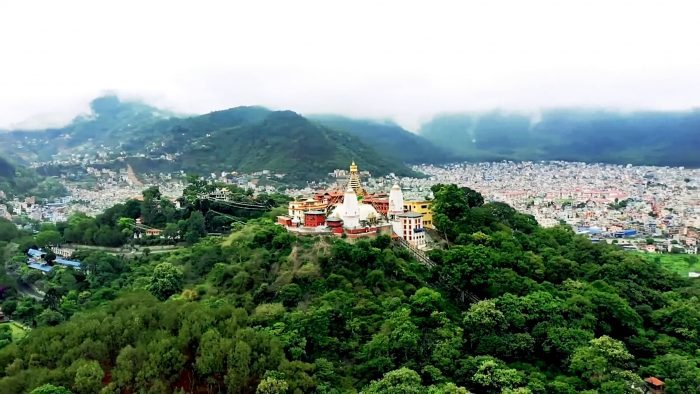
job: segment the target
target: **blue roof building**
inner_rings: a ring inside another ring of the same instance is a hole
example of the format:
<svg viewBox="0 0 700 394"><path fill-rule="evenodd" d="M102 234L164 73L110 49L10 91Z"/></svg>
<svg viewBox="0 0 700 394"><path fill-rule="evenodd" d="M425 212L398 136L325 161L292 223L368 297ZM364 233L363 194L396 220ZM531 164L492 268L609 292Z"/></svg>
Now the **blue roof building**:
<svg viewBox="0 0 700 394"><path fill-rule="evenodd" d="M29 267L35 269L39 270L45 273L51 272L52 271L52 267L48 265L44 264L41 264L32 262L28 264Z"/></svg>
<svg viewBox="0 0 700 394"><path fill-rule="evenodd" d="M42 258L43 254L44 255L46 254L42 251L37 249L30 248L27 253L29 255L32 257L37 258Z"/></svg>
<svg viewBox="0 0 700 394"><path fill-rule="evenodd" d="M57 258L55 261L56 264L59 264L64 266L68 266L74 268L80 268L80 263L76 261L68 260L60 258Z"/></svg>

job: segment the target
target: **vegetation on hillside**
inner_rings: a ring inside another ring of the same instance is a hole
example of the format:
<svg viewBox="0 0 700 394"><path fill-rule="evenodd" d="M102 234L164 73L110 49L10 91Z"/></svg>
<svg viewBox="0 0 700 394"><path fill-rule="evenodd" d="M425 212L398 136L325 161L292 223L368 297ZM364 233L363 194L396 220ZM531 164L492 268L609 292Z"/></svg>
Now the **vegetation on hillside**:
<svg viewBox="0 0 700 394"><path fill-rule="evenodd" d="M301 183L324 178L335 169L347 167L353 159L364 169L380 176L393 172L400 176L418 175L404 165L404 160L390 155L386 156L373 148L375 142L386 140L384 133L365 133L364 138L359 138L351 133L333 129L314 123L291 111L271 111L262 107L238 107L198 116L178 117L138 102L124 102L113 96L106 96L92 101L92 115L79 117L64 128L27 132L18 131L0 134L0 143L7 153L28 161L46 161L58 154L76 153L93 155L98 151L110 150L113 156L119 155L138 172L170 172L182 170L207 175L212 172L233 171L250 173L267 169L273 172L286 174L284 182ZM43 170L51 173L51 168Z"/></svg>
<svg viewBox="0 0 700 394"><path fill-rule="evenodd" d="M308 117L314 121L331 128L347 132L356 136L361 140L379 152L401 162L413 164L432 163L442 163L456 160L456 157L419 135L409 132L394 122L388 121L380 121L365 119L356 119L335 115L316 115Z"/></svg>
<svg viewBox="0 0 700 394"><path fill-rule="evenodd" d="M71 123L63 127L40 130L18 130L0 134L0 152L20 162L49 161L58 153L93 153L102 146L115 147L139 134L143 128L156 122L174 116L171 112L157 109L137 101L123 101L112 94L94 99L90 104L90 113L76 117Z"/></svg>
<svg viewBox="0 0 700 394"><path fill-rule="evenodd" d="M445 248L430 253L437 266L431 269L418 263L387 237L351 242L335 238L294 236L266 219L253 219L225 239L209 238L170 255L154 254L127 261L97 251L82 257L90 267L87 271L57 270L45 278L52 292L41 304L30 299L2 302L5 313L38 326L23 339L0 348L0 391L21 393L49 383L80 393L153 392L318 393L362 392L373 393L510 393L634 393L643 376L654 375L666 381L668 393L697 393L700 382L697 329L700 317L697 284L636 255L627 254L610 245L594 244L563 227L540 229L532 218L499 203L486 203L476 191L451 185L435 186L435 225L446 238Z"/></svg>
<svg viewBox="0 0 700 394"><path fill-rule="evenodd" d="M56 179L50 178L45 178L37 174L34 170L14 165L0 156L0 190L4 193L6 198L17 197L22 197L31 195L41 199L51 199L67 195L66 189Z"/></svg>
<svg viewBox="0 0 700 394"><path fill-rule="evenodd" d="M262 122L236 127L211 131L210 136L195 144L192 144L185 149L180 160L183 168L187 170L207 171L226 168L248 173L265 169L278 173L286 174L284 181L299 182L324 178L336 168L347 168L352 160L361 164L363 170L367 170L377 175L385 175L393 171L400 176L417 175L402 164L382 155L355 136L318 125L291 111L271 112Z"/></svg>
<svg viewBox="0 0 700 394"><path fill-rule="evenodd" d="M439 115L421 127L419 134L439 146L466 159L474 161L497 160L560 160L625 164L699 167L700 163L695 147L700 146L700 111L670 112L619 112L600 110L572 109L544 110L537 118L522 114L495 111L491 112Z"/></svg>

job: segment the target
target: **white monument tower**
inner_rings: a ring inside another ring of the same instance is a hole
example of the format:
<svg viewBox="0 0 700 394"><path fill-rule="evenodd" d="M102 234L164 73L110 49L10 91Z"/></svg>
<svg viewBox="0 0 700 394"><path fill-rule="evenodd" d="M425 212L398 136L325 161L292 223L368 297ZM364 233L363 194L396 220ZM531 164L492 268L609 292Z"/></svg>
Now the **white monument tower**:
<svg viewBox="0 0 700 394"><path fill-rule="evenodd" d="M392 225L393 232L397 234L402 234L402 226L401 222L397 216L404 212L404 203L402 191L398 184L394 184L390 191L389 198L389 205L387 215Z"/></svg>
<svg viewBox="0 0 700 394"><path fill-rule="evenodd" d="M353 188L349 186L346 190L344 196L343 204L341 212L341 217L346 228L356 228L360 226L360 213L359 204L357 200L357 196Z"/></svg>

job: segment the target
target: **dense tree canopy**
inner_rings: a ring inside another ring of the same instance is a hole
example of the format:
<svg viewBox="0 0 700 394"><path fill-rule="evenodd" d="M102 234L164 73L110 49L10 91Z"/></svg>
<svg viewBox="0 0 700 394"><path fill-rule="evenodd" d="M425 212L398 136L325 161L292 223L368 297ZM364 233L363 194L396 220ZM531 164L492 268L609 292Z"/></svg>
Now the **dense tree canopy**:
<svg viewBox="0 0 700 394"><path fill-rule="evenodd" d="M700 382L698 363L700 309L698 284L664 270L658 265L608 245L593 244L564 227L541 228L529 217L499 203L485 203L477 192L439 184L434 191L438 231L448 235L449 246L429 253L437 266L431 269L413 260L407 251L383 236L352 241L325 237L296 237L266 219L254 219L222 238L207 238L174 253L143 255L129 261L97 251L80 256L88 272L58 269L42 279L52 290L41 303L28 298L4 301L2 310L36 328L20 341L9 341L0 351L0 392L28 392L48 383L75 392L164 392L305 393L309 392L424 393L629 393L641 388L643 377L656 376L666 381L668 393L697 393Z"/></svg>

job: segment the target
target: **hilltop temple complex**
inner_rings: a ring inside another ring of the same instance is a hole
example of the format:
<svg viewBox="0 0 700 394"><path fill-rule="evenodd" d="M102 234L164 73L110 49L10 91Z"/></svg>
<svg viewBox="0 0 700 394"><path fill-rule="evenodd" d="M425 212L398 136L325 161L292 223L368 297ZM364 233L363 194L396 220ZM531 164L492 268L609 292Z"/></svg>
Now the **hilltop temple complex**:
<svg viewBox="0 0 700 394"><path fill-rule="evenodd" d="M394 184L389 193L368 193L363 187L358 167L353 160L346 184L343 189L323 190L308 198L291 201L288 206L288 215L278 216L278 223L293 232L310 235L344 235L352 238L374 236L382 234L403 239L411 245L422 249L426 247L425 228L432 228L432 213L430 209L430 201L404 201L402 190L398 184Z"/></svg>

